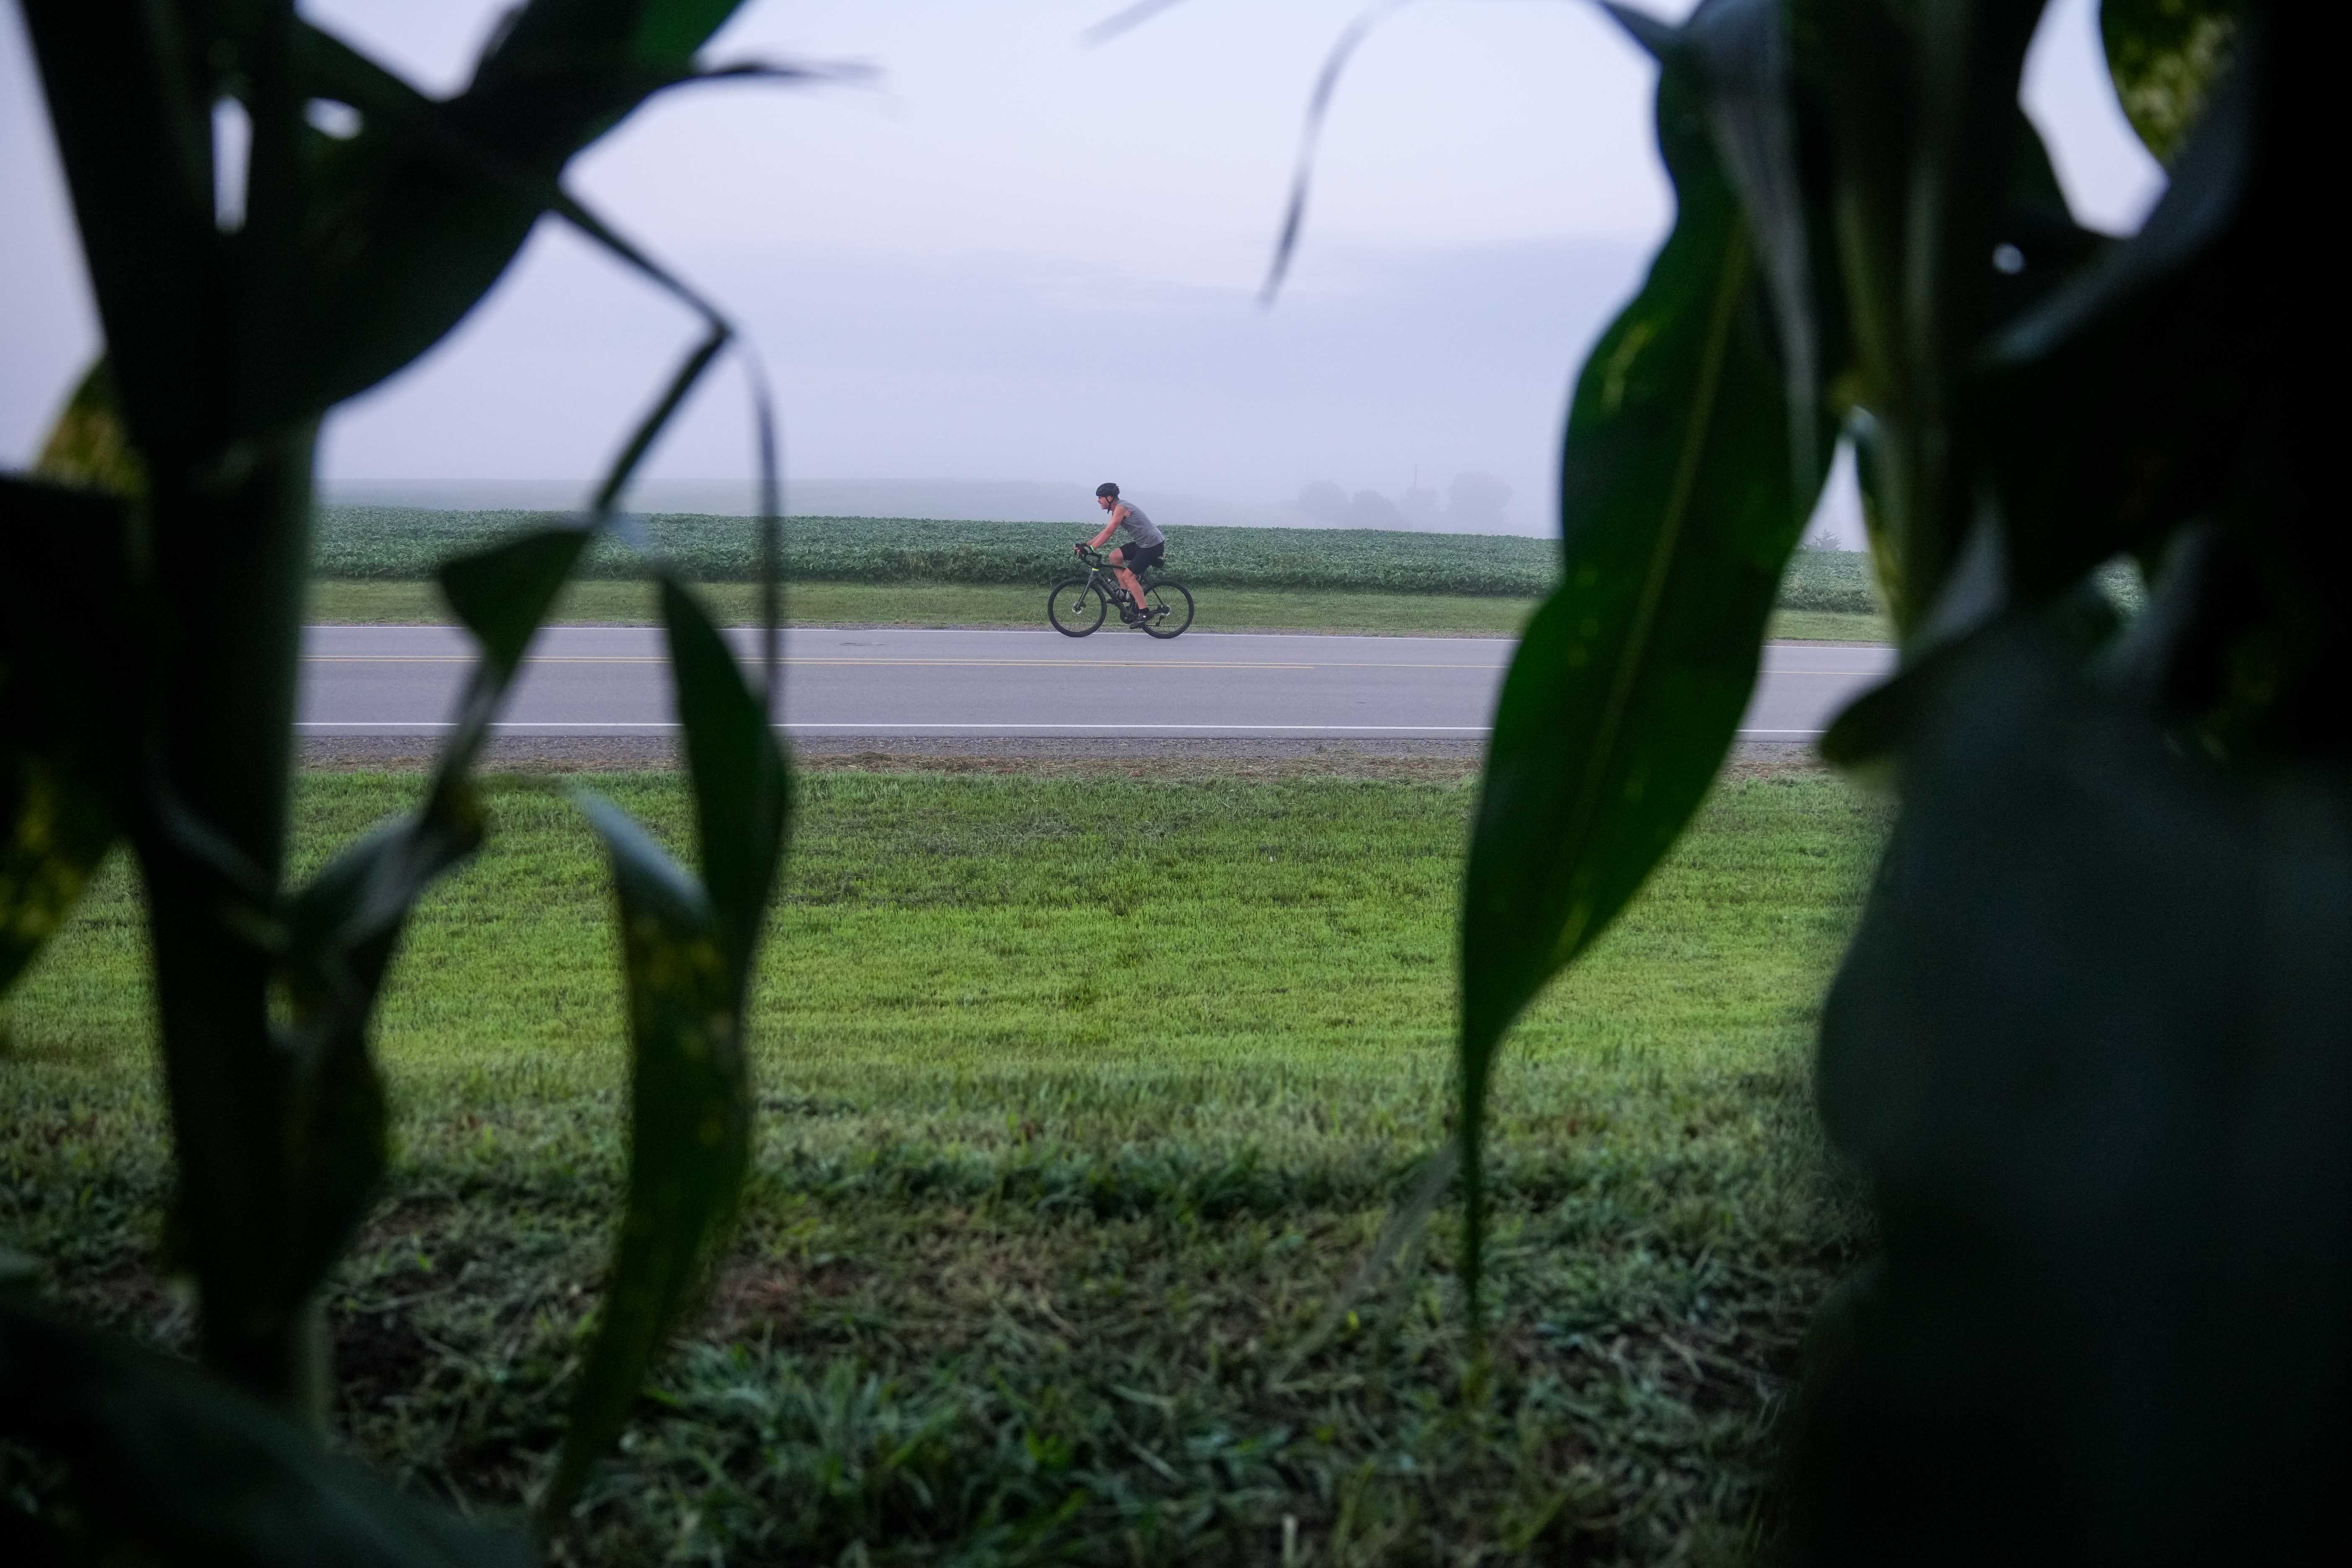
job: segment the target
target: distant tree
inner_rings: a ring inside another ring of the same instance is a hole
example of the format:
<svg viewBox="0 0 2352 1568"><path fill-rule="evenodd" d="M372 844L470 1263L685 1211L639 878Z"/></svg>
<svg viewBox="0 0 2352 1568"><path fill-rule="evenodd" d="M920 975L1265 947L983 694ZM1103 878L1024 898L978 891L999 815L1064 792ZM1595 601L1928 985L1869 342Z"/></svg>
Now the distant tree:
<svg viewBox="0 0 2352 1568"><path fill-rule="evenodd" d="M1506 522L1506 508L1513 491L1510 485L1494 475L1477 472L1458 473L1450 485L1446 521L1451 528L1464 531L1491 531L1500 529Z"/></svg>
<svg viewBox="0 0 2352 1568"><path fill-rule="evenodd" d="M1349 506L1348 494L1335 482L1324 480L1310 483L1302 489L1296 502L1298 510L1320 522L1332 526L1345 525L1349 521Z"/></svg>
<svg viewBox="0 0 2352 1568"><path fill-rule="evenodd" d="M1367 489L1356 492L1349 503L1346 518L1349 526L1368 529L1398 530L1406 527L1405 518L1394 501L1380 492Z"/></svg>

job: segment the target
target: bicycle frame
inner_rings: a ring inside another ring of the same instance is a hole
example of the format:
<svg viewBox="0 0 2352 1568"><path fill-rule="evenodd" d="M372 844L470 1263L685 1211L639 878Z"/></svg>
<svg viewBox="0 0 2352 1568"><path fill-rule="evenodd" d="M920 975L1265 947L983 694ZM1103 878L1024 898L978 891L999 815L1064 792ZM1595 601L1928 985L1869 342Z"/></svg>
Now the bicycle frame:
<svg viewBox="0 0 2352 1568"><path fill-rule="evenodd" d="M1102 552L1082 544L1076 552L1086 572L1083 576L1062 579L1048 595L1047 611L1055 627L1067 637L1085 637L1097 627L1110 605L1121 605L1121 621L1162 640L1181 635L1192 624L1194 606L1189 591L1178 581L1151 567L1127 569L1136 576L1140 592L1130 599L1117 578L1118 570ZM1075 597L1069 606L1079 621L1087 618L1082 607L1091 595L1098 606L1090 623L1082 626L1066 626L1054 607L1057 598L1075 590ZM1169 616L1181 606L1171 630Z"/></svg>
<svg viewBox="0 0 2352 1568"><path fill-rule="evenodd" d="M1124 585L1119 583L1117 574L1119 568L1109 562L1107 553L1090 549L1080 552L1080 558L1087 567L1088 574L1087 590L1102 594L1108 600L1115 590L1124 593ZM1153 582L1140 572L1135 572L1139 584L1148 590Z"/></svg>

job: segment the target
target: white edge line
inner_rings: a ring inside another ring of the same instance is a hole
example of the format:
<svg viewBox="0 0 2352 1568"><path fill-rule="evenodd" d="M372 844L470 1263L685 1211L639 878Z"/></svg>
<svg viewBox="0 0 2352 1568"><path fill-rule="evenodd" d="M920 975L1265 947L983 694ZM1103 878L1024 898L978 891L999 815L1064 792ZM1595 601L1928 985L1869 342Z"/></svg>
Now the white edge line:
<svg viewBox="0 0 2352 1568"><path fill-rule="evenodd" d="M779 731L831 733L983 731L1017 735L1043 732L1076 732L1114 738L1145 732L1179 732L1215 736L1244 732L1309 733L1379 733L1486 735L1491 732L1487 726L1386 725L1330 725L1135 724L1120 726L1027 723L866 723L804 721L776 725ZM560 732L674 731L679 727L673 721L605 721L591 722L516 721L490 725L493 732ZM297 730L344 733L425 734L444 732L456 727L446 721L380 722L302 721ZM1814 738L1825 732L1815 729L1740 729L1736 736Z"/></svg>
<svg viewBox="0 0 2352 1568"><path fill-rule="evenodd" d="M775 725L777 730L856 733L890 731L985 731L1013 733L1074 731L1114 736L1146 731L1175 731L1216 734L1242 731L1322 732L1487 733L1486 726L1231 724L1135 724L1110 726L1097 724L915 722L884 723L797 721ZM508 721L491 725L498 731L677 731L675 721ZM448 721L300 721L297 729L353 732L438 733L456 727Z"/></svg>
<svg viewBox="0 0 2352 1568"><path fill-rule="evenodd" d="M1440 634L1416 638L1411 634L1290 631L1219 633L1205 629L1186 631L1186 637L1245 639L1301 638L1321 641L1355 640L1383 642L1420 640L1463 644L1489 642L1515 646L1518 639L1513 637ZM1049 627L971 627L895 626L790 626L781 628L788 639L796 635L866 634L978 637L1060 637ZM305 631L392 633L445 633L463 636L467 629L455 623L306 623ZM638 633L659 636L665 628L657 624L593 623L557 623L542 626L541 633ZM761 628L751 626L720 627L723 637L755 640ZM1876 646L1832 644L1827 646Z"/></svg>

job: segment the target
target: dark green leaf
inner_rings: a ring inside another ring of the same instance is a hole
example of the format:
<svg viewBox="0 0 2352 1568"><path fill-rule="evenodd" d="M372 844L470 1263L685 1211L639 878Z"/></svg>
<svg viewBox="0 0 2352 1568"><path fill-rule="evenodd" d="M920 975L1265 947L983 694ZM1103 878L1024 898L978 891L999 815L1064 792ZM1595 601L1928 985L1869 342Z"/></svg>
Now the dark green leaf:
<svg viewBox="0 0 2352 1568"><path fill-rule="evenodd" d="M745 681L736 659L699 604L683 585L665 574L661 593L687 763L696 802L699 855L711 904L725 937L740 1004L750 984L751 963L765 920L787 829L788 785L784 759L766 714Z"/></svg>
<svg viewBox="0 0 2352 1568"><path fill-rule="evenodd" d="M1602 0L1601 6L1621 27L1654 59L1663 62L1669 54L1685 50L1688 41L1676 27L1638 8Z"/></svg>
<svg viewBox="0 0 2352 1568"><path fill-rule="evenodd" d="M736 6L726 2L678 6L541 0L519 12L492 46L465 93L445 104L431 100L320 29L303 27L299 58L310 93L352 103L364 117L362 133L321 150L303 243L313 267L306 303L310 350L274 387L256 390L255 419L325 407L372 384L410 362L452 328L503 273L541 214L565 205L556 183L566 162L656 90L693 78L691 55Z"/></svg>
<svg viewBox="0 0 2352 1568"><path fill-rule="evenodd" d="M2125 114L2142 141L2159 161L2171 164L2200 114L2211 90L2231 63L2239 39L2243 0L2100 0L2099 21L2109 72Z"/></svg>
<svg viewBox="0 0 2352 1568"><path fill-rule="evenodd" d="M485 101L502 104L533 89L551 98L550 84L652 66L683 67L740 5L742 0L529 0L510 16L486 50L469 91L481 94ZM552 108L534 105L535 114L551 115Z"/></svg>
<svg viewBox="0 0 2352 1568"><path fill-rule="evenodd" d="M47 755L0 746L0 996L4 996L62 923L115 837L113 822L92 790Z"/></svg>
<svg viewBox="0 0 2352 1568"><path fill-rule="evenodd" d="M0 1301L0 1432L64 1457L105 1527L166 1562L248 1565L253 1568L519 1568L537 1558L530 1542L519 1532L486 1530L397 1494L353 1460L322 1449L304 1430L184 1364Z"/></svg>
<svg viewBox="0 0 2352 1568"><path fill-rule="evenodd" d="M560 528L541 531L446 563L437 574L444 597L479 642L488 669L499 681L510 679L589 540L585 528Z"/></svg>
<svg viewBox="0 0 2352 1568"><path fill-rule="evenodd" d="M2031 600L2063 591L2093 566L2122 550L2150 547L2177 525L2212 508L2239 458L2272 339L2260 322L2275 292L2251 247L2271 214L2247 202L2258 141L2251 81L2225 82L2179 162L2171 185L2137 236L2104 254L2005 326L1992 342L1969 399L2000 498L2015 590Z"/></svg>
<svg viewBox="0 0 2352 1568"><path fill-rule="evenodd" d="M683 67L740 6L742 0L649 0L642 8L630 51L638 60ZM582 8L576 5L570 8L576 14Z"/></svg>
<svg viewBox="0 0 2352 1568"><path fill-rule="evenodd" d="M131 753L123 725L140 711L139 638L130 606L129 518L120 499L93 490L0 477L0 996L9 988L63 921L132 807Z"/></svg>
<svg viewBox="0 0 2352 1568"><path fill-rule="evenodd" d="M74 208L84 256L127 425L142 452L180 458L208 449L225 430L229 414L214 378L230 358L225 240L215 226L211 117L204 37L187 36L174 9L130 0L26 0L23 9Z"/></svg>
<svg viewBox="0 0 2352 1568"><path fill-rule="evenodd" d="M2050 626L2018 617L1974 644L1924 711L1902 766L1905 809L1824 1015L1819 1081L1825 1127L1872 1191L1885 1242L1875 1278L1851 1300L1796 1437L1808 1563L1884 1563L1891 1541L1935 1543L1904 1561L2084 1563L2319 1561L2335 1532L2352 1268L2352 798L2341 771L2224 769L2177 744L2158 713L2085 678L2075 647Z"/></svg>
<svg viewBox="0 0 2352 1568"><path fill-rule="evenodd" d="M315 1310L279 1291L294 1196L288 1184L286 1102L292 1068L271 1028L269 998L284 938L278 889L285 851L315 427L299 424L240 445L234 460L194 469L145 449L151 489L142 511L141 580L156 600L130 646L152 638L135 702L103 710L105 726L135 749L135 811L122 819L140 857L178 1179L173 1229L202 1292L201 1341L206 1363L257 1393L323 1417L325 1394Z"/></svg>
<svg viewBox="0 0 2352 1568"><path fill-rule="evenodd" d="M1799 148L1799 107L1784 6L1777 0L1713 0L1695 13L1683 37L1705 85L1704 99L1722 168L1741 199L1779 329L1792 484L1801 492L1819 489L1826 377L1845 365L1844 305L1834 268L1834 237L1822 190L1810 187ZM1633 14L1613 5L1611 12L1630 27Z"/></svg>
<svg viewBox="0 0 2352 1568"><path fill-rule="evenodd" d="M712 331L686 356L656 401L643 417L612 464L593 500L593 510L601 515L614 509L648 450L728 342L731 331L723 321L715 323Z"/></svg>
<svg viewBox="0 0 2352 1568"><path fill-rule="evenodd" d="M458 718L422 808L386 823L340 854L290 901L284 967L295 1015L285 1042L293 1069L287 1119L292 1205L280 1291L289 1304L308 1297L342 1250L375 1194L385 1159L383 1087L367 1047L367 1029L382 984L414 902L438 877L473 854L483 837L483 814L468 774L534 636L588 541L584 528L561 528L533 533L446 564L440 575L445 595L481 645L481 655L459 702Z"/></svg>
<svg viewBox="0 0 2352 1568"><path fill-rule="evenodd" d="M0 745L39 737L45 742L68 742L110 769L128 766L132 747L123 721L142 717L143 664L148 641L134 595L131 510L120 498L97 490L0 475L0 686L14 711Z"/></svg>
<svg viewBox="0 0 2352 1568"><path fill-rule="evenodd" d="M437 764L434 794L427 809L453 821L472 811L469 804L455 797L483 746L530 645L593 537L593 524L541 530L444 563L437 574L443 596L480 645L482 652L460 700L454 727Z"/></svg>
<svg viewBox="0 0 2352 1568"><path fill-rule="evenodd" d="M2109 646L2118 627L2115 610L2095 584L2084 581L2071 594L2036 606L2017 606L2001 592L1998 552L1971 551L1975 560L1965 559L1899 673L1850 702L1834 719L1818 745L1823 759L1841 768L1872 776L1895 763L1930 714L1949 700L1953 683L1965 678L1979 643L1988 638L2013 636L2016 625L2028 621L2059 636L2085 662ZM1979 538L1993 537L1987 528Z"/></svg>
<svg viewBox="0 0 2352 1568"><path fill-rule="evenodd" d="M1502 689L1475 825L1464 896L1462 1083L1470 1279L1475 1290L1482 1193L1478 1158L1491 1067L1506 1028L1542 985L1602 931L1671 846L1711 784L1748 703L1778 582L1815 498L1791 486L1784 374L1746 225L1708 136L1698 74L1687 53L1675 48L1661 65L1658 135L1679 195L1677 222L1641 294L1601 339L1577 383L1562 462L1563 584L1531 621Z"/></svg>
<svg viewBox="0 0 2352 1568"><path fill-rule="evenodd" d="M145 473L120 414L110 363L101 355L84 374L45 439L33 471L35 477L54 484L96 490L134 500L145 494Z"/></svg>
<svg viewBox="0 0 2352 1568"><path fill-rule="evenodd" d="M2006 203L1994 231L2000 258L1990 275L1986 319L1995 332L2035 308L2077 277L2112 246L2111 240L2076 224L2038 130L2021 111L2015 128Z"/></svg>
<svg viewBox="0 0 2352 1568"><path fill-rule="evenodd" d="M614 879L632 1041L631 1152L626 1206L606 1288L603 1316L581 1374L556 1474L542 1506L542 1517L555 1522L568 1513L593 1464L619 1433L665 1336L698 1289L731 1223L750 1152L750 1099L736 983L721 919L702 889L622 812L592 795L580 802L605 845Z"/></svg>
<svg viewBox="0 0 2352 1568"><path fill-rule="evenodd" d="M1796 75L1817 112L1826 148L1824 205L1832 213L1853 363L1823 367L1840 405L1868 416L1873 451L1867 522L1895 627L1906 637L1942 590L1973 526L1972 454L1958 416L1961 382L1979 353L2000 292L1993 254L2010 237L2010 184L1986 172L2011 170L2024 121L2017 103L2021 64L2042 9L2041 0L1901 7L1863 0L1792 0L1790 29Z"/></svg>
<svg viewBox="0 0 2352 1568"><path fill-rule="evenodd" d="M2023 317L2077 277L2102 252L2103 239L2074 223L2037 130L2019 112L2011 142L2006 204L1996 226L2005 261L1991 268L1986 313L1991 321L2007 321ZM1918 598L1927 584L1910 585L1914 602L1903 629L1906 660L1927 656L1940 642L1972 631L1999 611L2010 597L2009 540L1979 521L1927 598ZM1901 506L1898 475L1891 471L1885 428L1866 405L1852 409L1845 428L1853 444L1864 513L1882 567L1900 573L1903 557L1893 526ZM1868 698L1851 708L1824 740L1824 752L1845 766L1855 766L1890 744L1900 726L1887 722L1907 702L1899 692L1882 702Z"/></svg>

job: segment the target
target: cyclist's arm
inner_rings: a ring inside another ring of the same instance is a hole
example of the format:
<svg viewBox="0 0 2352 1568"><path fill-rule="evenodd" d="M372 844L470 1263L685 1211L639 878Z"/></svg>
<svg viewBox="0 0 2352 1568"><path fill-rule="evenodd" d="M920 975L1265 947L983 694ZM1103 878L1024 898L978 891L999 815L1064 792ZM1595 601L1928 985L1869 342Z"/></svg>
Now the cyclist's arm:
<svg viewBox="0 0 2352 1568"><path fill-rule="evenodd" d="M1111 538L1117 528L1121 509L1115 509L1111 520L1088 543L1089 548L1099 549Z"/></svg>

